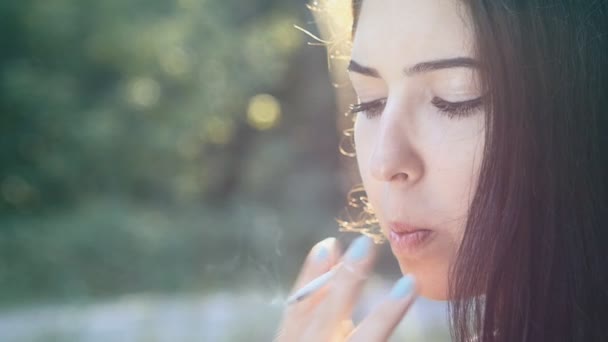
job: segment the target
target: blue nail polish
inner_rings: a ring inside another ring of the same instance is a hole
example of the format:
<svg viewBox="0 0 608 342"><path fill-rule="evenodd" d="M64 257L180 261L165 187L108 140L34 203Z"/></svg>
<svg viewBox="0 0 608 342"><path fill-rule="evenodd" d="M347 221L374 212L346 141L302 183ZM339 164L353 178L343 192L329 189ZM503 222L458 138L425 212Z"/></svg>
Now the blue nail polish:
<svg viewBox="0 0 608 342"><path fill-rule="evenodd" d="M316 262L322 262L328 260L334 247L336 239L331 237L325 239L318 243L314 250L313 260Z"/></svg>
<svg viewBox="0 0 608 342"><path fill-rule="evenodd" d="M399 279L393 287L389 295L389 298L394 299L400 299L404 298L410 294L414 289L414 283L415 281L413 276L409 275L406 275Z"/></svg>
<svg viewBox="0 0 608 342"><path fill-rule="evenodd" d="M329 256L329 249L324 245L319 245L317 250L316 251L314 256L314 260L317 262L321 262L327 260Z"/></svg>
<svg viewBox="0 0 608 342"><path fill-rule="evenodd" d="M347 260L352 262L361 260L363 258L368 254L373 244L372 239L366 236L360 236L353 242L347 252L346 257Z"/></svg>

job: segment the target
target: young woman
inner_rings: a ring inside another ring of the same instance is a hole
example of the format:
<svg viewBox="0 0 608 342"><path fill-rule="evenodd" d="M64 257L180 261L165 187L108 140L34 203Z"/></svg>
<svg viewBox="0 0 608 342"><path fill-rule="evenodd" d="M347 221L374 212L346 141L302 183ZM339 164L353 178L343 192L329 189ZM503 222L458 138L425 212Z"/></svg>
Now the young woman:
<svg viewBox="0 0 608 342"><path fill-rule="evenodd" d="M277 339L281 341L385 341L417 295L448 301L454 341L608 341L608 84L608 4L604 0L366 0L353 3L353 36L349 75L360 102L351 107L358 115L354 129L358 165L371 208L404 274L382 304L356 327L349 323L350 312L373 265L374 245L369 237L359 237L343 256L334 239L325 240L313 248L294 287L294 291L333 268L327 284L308 297L288 306Z"/></svg>

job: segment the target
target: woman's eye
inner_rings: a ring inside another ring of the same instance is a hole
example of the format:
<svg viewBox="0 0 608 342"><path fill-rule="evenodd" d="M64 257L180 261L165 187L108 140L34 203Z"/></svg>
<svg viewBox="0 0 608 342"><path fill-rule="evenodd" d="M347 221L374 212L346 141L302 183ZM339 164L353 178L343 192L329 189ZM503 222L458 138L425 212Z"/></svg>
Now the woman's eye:
<svg viewBox="0 0 608 342"><path fill-rule="evenodd" d="M460 117L464 117L473 113L483 105L483 99L482 97L460 102L450 102L435 96L431 101L431 104L437 108L440 112L446 114L449 118ZM355 114L361 112L365 114L368 119L371 119L381 114L386 104L387 98L382 98L376 100L349 105L349 114Z"/></svg>
<svg viewBox="0 0 608 342"><path fill-rule="evenodd" d="M365 114L368 119L371 119L381 114L383 110L386 103L387 98L382 98L376 100L354 104L350 104L348 112L350 114L355 114L361 112Z"/></svg>
<svg viewBox="0 0 608 342"><path fill-rule="evenodd" d="M439 111L446 114L449 118L458 117L464 117L473 113L483 105L483 98L481 97L465 101L459 102L450 102L442 99L438 97L434 97L431 102Z"/></svg>

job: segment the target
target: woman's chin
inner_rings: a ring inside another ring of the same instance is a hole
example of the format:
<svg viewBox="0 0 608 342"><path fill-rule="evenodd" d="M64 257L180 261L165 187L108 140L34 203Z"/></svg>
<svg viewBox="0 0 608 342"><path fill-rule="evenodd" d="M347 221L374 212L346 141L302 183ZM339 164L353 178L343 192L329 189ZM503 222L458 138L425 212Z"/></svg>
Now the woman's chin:
<svg viewBox="0 0 608 342"><path fill-rule="evenodd" d="M425 267L418 267L410 265L406 266L403 262L399 262L400 267L403 274L410 274L414 276L416 280L418 295L427 299L439 301L445 301L449 299L447 280L447 274L443 274L439 273L435 270L431 270Z"/></svg>

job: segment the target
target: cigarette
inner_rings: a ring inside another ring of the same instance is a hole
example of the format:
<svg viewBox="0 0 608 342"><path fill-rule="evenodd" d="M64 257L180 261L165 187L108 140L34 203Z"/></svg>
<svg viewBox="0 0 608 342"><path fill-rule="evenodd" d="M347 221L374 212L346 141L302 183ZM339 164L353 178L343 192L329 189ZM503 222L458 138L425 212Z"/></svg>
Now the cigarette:
<svg viewBox="0 0 608 342"><path fill-rule="evenodd" d="M314 279L298 290L292 295L287 299L285 303L287 306L303 300L313 294L320 289L329 282L336 272L336 268L334 268Z"/></svg>

